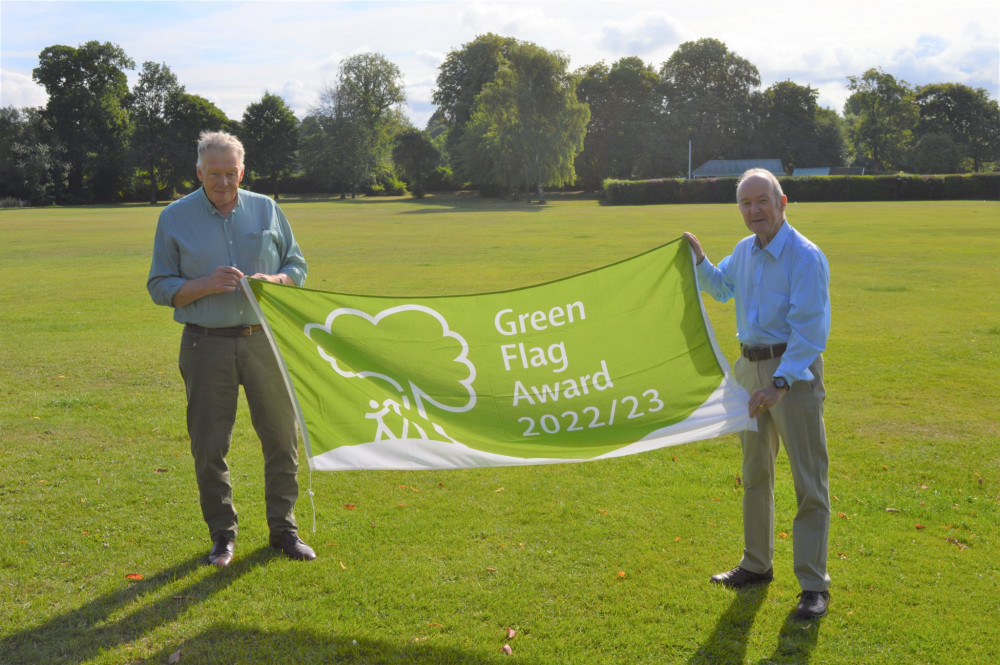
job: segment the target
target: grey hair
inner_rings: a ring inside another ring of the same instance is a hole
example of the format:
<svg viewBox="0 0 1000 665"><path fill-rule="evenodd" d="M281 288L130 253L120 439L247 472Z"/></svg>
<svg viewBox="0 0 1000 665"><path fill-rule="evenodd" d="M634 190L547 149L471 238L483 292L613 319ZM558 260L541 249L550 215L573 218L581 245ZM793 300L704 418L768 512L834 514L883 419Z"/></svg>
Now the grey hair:
<svg viewBox="0 0 1000 665"><path fill-rule="evenodd" d="M197 148L198 157L197 162L198 167L202 167L202 156L209 150L232 151L236 155L238 164L242 168L244 164L245 150L243 145L237 137L229 133L220 131L203 131L200 136Z"/></svg>
<svg viewBox="0 0 1000 665"><path fill-rule="evenodd" d="M759 176L768 180L771 184L773 193L775 197L775 203L780 203L781 199L785 196L783 190L777 177L771 172L763 168L751 168L743 173L737 183L737 201L739 198L739 189L746 180L752 177Z"/></svg>

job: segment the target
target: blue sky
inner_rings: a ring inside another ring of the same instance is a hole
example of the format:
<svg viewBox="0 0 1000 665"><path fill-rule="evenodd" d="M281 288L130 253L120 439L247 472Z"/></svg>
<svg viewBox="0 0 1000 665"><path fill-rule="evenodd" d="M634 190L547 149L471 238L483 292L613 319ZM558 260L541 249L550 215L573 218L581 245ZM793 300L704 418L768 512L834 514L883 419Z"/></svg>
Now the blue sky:
<svg viewBox="0 0 1000 665"><path fill-rule="evenodd" d="M717 38L759 68L764 86L787 79L819 89L819 103L840 112L847 95L847 77L877 66L912 85L948 81L986 88L994 98L1000 97L1000 4L993 0L953 0L947 4L929 0L840 0L836 2L716 0L710 2L545 0L493 2L458 1L336 2L325 1L157 2L150 1L81 2L1 0L0 5L0 106L43 106L46 92L30 80L41 49L54 44L77 46L91 40L117 43L138 64L129 81L134 84L143 61L166 63L189 92L208 98L234 119L240 119L247 104L259 100L266 91L281 95L301 118L317 101L322 87L335 82L339 61L348 56L374 50L402 68L408 103L406 113L422 128L433 111L432 94L439 65L448 53L486 32L519 38L568 55L571 70L604 60L609 64L622 57L638 56L658 69L680 43L705 37Z"/></svg>

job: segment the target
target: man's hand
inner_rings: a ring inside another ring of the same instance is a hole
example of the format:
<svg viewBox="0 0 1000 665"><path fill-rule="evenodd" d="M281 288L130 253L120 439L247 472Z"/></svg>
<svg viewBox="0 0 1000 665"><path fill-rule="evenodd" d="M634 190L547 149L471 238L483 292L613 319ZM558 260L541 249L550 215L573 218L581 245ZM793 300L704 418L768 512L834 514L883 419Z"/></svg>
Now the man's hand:
<svg viewBox="0 0 1000 665"><path fill-rule="evenodd" d="M172 303L174 307L183 307L206 296L219 293L234 292L239 288L240 281L244 275L240 270L232 266L218 266L212 274L199 278L187 280L175 294Z"/></svg>
<svg viewBox="0 0 1000 665"><path fill-rule="evenodd" d="M760 415L777 404L784 396L787 390L780 389L771 384L757 390L752 394L748 403L749 417L754 418Z"/></svg>
<svg viewBox="0 0 1000 665"><path fill-rule="evenodd" d="M292 280L287 275L283 273L272 275L261 273L256 273L249 278L267 281L279 284L292 284Z"/></svg>
<svg viewBox="0 0 1000 665"><path fill-rule="evenodd" d="M705 258L705 254L696 236L688 232L684 232L684 236L687 238L696 257L696 264L700 264Z"/></svg>

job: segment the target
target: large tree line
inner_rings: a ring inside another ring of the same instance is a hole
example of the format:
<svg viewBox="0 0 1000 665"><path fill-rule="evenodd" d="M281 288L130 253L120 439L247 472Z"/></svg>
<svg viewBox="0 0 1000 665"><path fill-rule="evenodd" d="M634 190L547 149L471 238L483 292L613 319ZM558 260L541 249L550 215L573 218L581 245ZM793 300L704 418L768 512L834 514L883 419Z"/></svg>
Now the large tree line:
<svg viewBox="0 0 1000 665"><path fill-rule="evenodd" d="M424 130L413 127L402 111L406 102L401 70L379 53L358 54L342 60L335 82L321 89L318 104L300 121L280 96L267 92L235 121L205 98L188 93L165 63L144 62L131 90L126 75L137 65L118 45L92 41L77 47L57 45L44 48L32 76L50 96L45 108L0 108L0 195L38 203L72 203L167 199L194 188L193 147L201 130L225 129L239 135L247 148L247 185L277 195L283 190L341 193L410 191L420 197L427 188L474 186L485 192L543 197L543 187L599 187L605 178L631 179L681 176L708 159L780 158L785 168L861 165L869 172L960 173L995 169L1000 161L1000 107L987 91L952 82L913 87L876 67L847 80L851 93L841 114L817 105L818 90L786 80L762 89L759 70L715 38L682 43L658 68L634 56L568 71L568 58L529 42L487 33L450 52L440 67L433 99L438 108Z"/></svg>

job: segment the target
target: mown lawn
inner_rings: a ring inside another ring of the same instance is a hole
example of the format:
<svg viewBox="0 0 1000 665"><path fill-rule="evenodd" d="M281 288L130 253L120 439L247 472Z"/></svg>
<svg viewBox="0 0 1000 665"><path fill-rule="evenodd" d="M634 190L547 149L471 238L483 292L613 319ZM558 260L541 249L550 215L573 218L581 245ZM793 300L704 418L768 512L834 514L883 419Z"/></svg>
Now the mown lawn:
<svg viewBox="0 0 1000 665"><path fill-rule="evenodd" d="M822 621L800 622L791 617L799 590L792 572L791 547L794 494L784 458L779 457L776 581L765 589L736 593L708 584L708 577L737 563L742 545L738 440L726 437L615 460L572 465L437 472L299 472L315 493L315 515L304 492L297 511L303 534L321 557L308 565L277 558L267 546L260 452L243 406L230 458L242 522L236 562L222 571L202 564L210 544L200 515L184 424L183 388L176 365L180 329L144 290L158 207L140 205L0 211L0 563L0 663L164 663L179 650L181 663L899 663L987 663L1000 657L996 638L1000 607L1000 206L997 202L790 204L789 220L825 250L831 265L834 326L826 357L827 413L834 515L830 541L831 611ZM691 230L716 262L746 233L735 205L610 207L567 195L542 206L447 195L426 200L283 201L309 263L311 288L392 295L462 293L511 288L580 272L645 251ZM731 359L737 350L731 305L705 303L722 347Z"/></svg>

